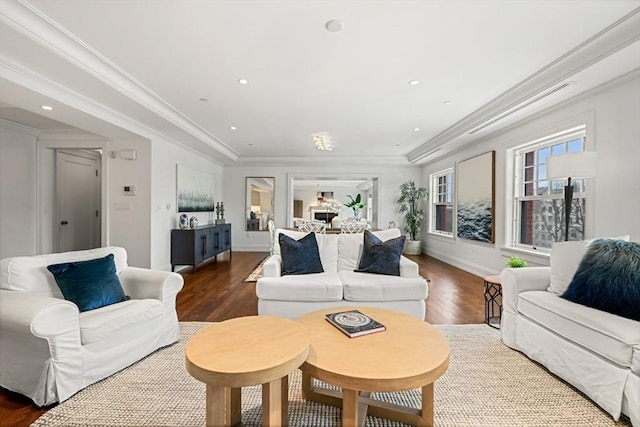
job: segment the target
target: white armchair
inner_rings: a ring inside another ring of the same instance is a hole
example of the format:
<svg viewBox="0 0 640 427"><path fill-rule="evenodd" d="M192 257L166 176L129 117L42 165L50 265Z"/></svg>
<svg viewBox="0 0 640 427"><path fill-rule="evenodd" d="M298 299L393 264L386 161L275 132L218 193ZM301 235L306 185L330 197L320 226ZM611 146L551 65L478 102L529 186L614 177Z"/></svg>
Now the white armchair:
<svg viewBox="0 0 640 427"><path fill-rule="evenodd" d="M127 266L126 250L115 246L90 250L26 257L7 258L0 261L0 386L28 396L38 407L64 401L80 390L128 366L159 348L176 342L179 337L179 327L175 306L176 295L183 287L183 278L179 274ZM100 258L113 253L119 280L129 300L81 313L73 302L66 301L46 267L51 264Z"/></svg>

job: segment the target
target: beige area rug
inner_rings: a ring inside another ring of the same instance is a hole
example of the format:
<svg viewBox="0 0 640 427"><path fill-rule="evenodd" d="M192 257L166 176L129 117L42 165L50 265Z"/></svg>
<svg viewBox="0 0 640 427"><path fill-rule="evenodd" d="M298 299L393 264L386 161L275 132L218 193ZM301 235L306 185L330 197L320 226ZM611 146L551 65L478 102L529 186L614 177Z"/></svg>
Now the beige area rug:
<svg viewBox="0 0 640 427"><path fill-rule="evenodd" d="M257 282L257 280L263 276L263 266L266 261L269 257L265 257L256 267L252 272L244 281L245 283L248 282Z"/></svg>
<svg viewBox="0 0 640 427"><path fill-rule="evenodd" d="M435 423L437 427L466 427L558 426L569 427L630 426L629 420L614 422L611 417L577 391L519 353L504 346L499 339L499 332L485 325L437 326L448 337L451 348L451 361L449 371L435 383ZM184 347L190 336L208 324L197 322L180 323L182 336L179 343L158 351L128 368L83 390L67 401L53 408L36 421L32 426L110 426L152 426L156 427L193 426L203 427L205 420L205 385L192 378L185 370ZM316 427L341 425L339 409L302 400L300 386L300 370L291 373L289 397L290 426ZM260 386L243 388L242 421L245 426L259 426L261 418ZM380 394L378 398L415 407L420 406L420 393L418 389L398 393ZM379 427L398 426L399 424L368 416L365 425Z"/></svg>

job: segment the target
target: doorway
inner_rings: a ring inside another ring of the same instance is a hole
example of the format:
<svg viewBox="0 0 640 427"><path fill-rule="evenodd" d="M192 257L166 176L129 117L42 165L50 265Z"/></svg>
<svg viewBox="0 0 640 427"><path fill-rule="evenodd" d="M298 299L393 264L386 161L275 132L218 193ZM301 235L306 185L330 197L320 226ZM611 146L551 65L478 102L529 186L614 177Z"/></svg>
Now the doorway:
<svg viewBox="0 0 640 427"><path fill-rule="evenodd" d="M55 252L62 252L89 249L99 247L101 240L101 220L100 216L101 192L101 153L93 150L56 150L56 180L55 184L56 206L56 217L54 231Z"/></svg>

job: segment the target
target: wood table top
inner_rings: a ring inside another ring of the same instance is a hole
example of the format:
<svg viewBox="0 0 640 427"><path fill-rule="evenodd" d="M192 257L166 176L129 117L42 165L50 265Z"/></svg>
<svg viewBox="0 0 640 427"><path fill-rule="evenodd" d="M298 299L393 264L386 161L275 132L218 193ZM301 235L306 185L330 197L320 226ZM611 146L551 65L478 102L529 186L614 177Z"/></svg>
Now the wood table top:
<svg viewBox="0 0 640 427"><path fill-rule="evenodd" d="M310 343L310 351L302 369L313 377L348 389L368 391L398 391L421 387L432 383L448 369L450 348L446 337L432 325L406 314L385 309L369 307L337 307L315 311L295 320L304 326L309 333ZM385 331L353 338L349 338L325 319L325 314L350 310L358 310L387 327Z"/></svg>
<svg viewBox="0 0 640 427"><path fill-rule="evenodd" d="M302 364L308 355L309 347L309 337L305 328L294 320L271 316L247 316L216 323L200 331L190 339L185 350L187 371L195 378L207 384L234 387L263 384L285 376Z"/></svg>

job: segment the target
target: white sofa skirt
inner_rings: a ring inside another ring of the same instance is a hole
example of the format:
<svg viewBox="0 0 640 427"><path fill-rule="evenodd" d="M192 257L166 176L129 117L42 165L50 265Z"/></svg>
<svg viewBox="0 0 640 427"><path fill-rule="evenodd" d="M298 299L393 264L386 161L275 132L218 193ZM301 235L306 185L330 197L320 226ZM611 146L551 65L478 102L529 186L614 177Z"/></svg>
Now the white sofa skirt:
<svg viewBox="0 0 640 427"><path fill-rule="evenodd" d="M306 314L317 310L334 307L338 308L343 307L347 307L360 306L384 308L408 314L417 318L423 321L426 313L424 300L416 301L409 300L403 301L350 301L346 300L334 301L285 301L258 299L258 313L261 315L267 315L285 317L294 320Z"/></svg>

